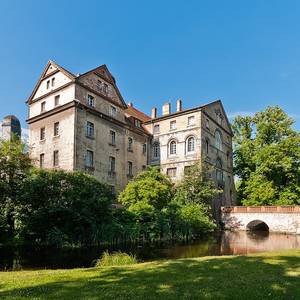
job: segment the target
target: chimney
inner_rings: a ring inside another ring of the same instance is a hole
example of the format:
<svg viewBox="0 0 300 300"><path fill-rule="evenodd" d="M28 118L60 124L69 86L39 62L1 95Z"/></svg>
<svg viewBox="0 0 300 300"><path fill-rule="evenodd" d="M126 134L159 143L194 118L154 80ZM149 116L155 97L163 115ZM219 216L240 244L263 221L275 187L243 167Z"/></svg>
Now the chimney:
<svg viewBox="0 0 300 300"><path fill-rule="evenodd" d="M130 101L127 105L131 107L133 107L133 103L131 102Z"/></svg>
<svg viewBox="0 0 300 300"><path fill-rule="evenodd" d="M151 118L153 119L157 118L157 108L155 107L153 107L151 111Z"/></svg>
<svg viewBox="0 0 300 300"><path fill-rule="evenodd" d="M171 106L172 105L168 102L169 103L165 103L162 107L162 114L163 116L168 115L170 114Z"/></svg>
<svg viewBox="0 0 300 300"><path fill-rule="evenodd" d="M182 100L180 99L178 99L176 103L176 111L178 112L182 111Z"/></svg>

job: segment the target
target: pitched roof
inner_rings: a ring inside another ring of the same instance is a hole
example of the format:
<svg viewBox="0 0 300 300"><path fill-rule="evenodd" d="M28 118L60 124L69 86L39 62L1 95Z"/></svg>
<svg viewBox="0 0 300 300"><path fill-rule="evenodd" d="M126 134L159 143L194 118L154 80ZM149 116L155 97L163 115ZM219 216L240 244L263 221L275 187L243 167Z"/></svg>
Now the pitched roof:
<svg viewBox="0 0 300 300"><path fill-rule="evenodd" d="M130 117L131 116L137 119L138 119L143 122L150 121L151 119L151 117L142 112L134 107L133 106L130 102L127 106L127 109L125 111L126 116Z"/></svg>

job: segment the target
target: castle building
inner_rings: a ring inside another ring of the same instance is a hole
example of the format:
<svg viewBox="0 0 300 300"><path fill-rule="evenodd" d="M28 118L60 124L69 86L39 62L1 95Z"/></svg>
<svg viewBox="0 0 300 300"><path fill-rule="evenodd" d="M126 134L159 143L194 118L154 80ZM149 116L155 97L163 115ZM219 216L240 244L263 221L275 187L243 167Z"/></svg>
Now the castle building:
<svg viewBox="0 0 300 300"><path fill-rule="evenodd" d="M114 78L105 65L96 68L80 75L75 75L50 60L44 70L27 102L29 109L28 123L29 127L29 140L30 154L36 165L42 168L53 168L69 170L82 170L93 175L102 182L109 184L114 192L120 192L133 177L149 165L159 166L162 172L170 176L173 181L178 182L182 177L186 168L200 160L212 166L214 170L213 177L217 184L223 188L223 193L215 202L216 206L232 204L234 196L234 188L232 164L232 132L222 104L220 100L190 109L182 109L182 101L178 100L176 104L176 112L171 113L171 103L163 104L161 117L157 115L157 109L153 107L151 117L136 109L132 103L126 104L117 86Z"/></svg>

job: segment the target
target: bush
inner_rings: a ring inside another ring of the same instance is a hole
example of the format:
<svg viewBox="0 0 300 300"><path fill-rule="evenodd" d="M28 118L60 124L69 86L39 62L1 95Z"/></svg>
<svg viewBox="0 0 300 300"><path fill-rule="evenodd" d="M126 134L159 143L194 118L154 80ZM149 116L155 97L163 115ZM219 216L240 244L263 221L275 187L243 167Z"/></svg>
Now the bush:
<svg viewBox="0 0 300 300"><path fill-rule="evenodd" d="M138 262L135 256L131 254L124 253L119 251L111 254L108 253L108 251L105 251L102 255L100 259L96 261L95 267L115 266L118 266L135 264Z"/></svg>

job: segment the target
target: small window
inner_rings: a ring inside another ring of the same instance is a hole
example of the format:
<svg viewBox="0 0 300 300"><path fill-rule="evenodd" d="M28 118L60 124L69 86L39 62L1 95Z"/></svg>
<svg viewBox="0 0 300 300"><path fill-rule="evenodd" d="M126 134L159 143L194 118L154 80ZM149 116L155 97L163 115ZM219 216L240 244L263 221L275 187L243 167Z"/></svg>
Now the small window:
<svg viewBox="0 0 300 300"><path fill-rule="evenodd" d="M94 138L94 123L87 121L86 126L86 136L90 138Z"/></svg>
<svg viewBox="0 0 300 300"><path fill-rule="evenodd" d="M187 140L187 146L186 144L187 153L191 153L195 151L195 138L193 137L189 137Z"/></svg>
<svg viewBox="0 0 300 300"><path fill-rule="evenodd" d="M94 155L93 151L89 150L87 150L86 153L85 166L89 168L92 168L94 165Z"/></svg>
<svg viewBox="0 0 300 300"><path fill-rule="evenodd" d="M176 142L175 141L171 141L169 145L169 151L170 155L175 155L176 153Z"/></svg>
<svg viewBox="0 0 300 300"><path fill-rule="evenodd" d="M44 127L40 129L40 140L45 140L45 127Z"/></svg>
<svg viewBox="0 0 300 300"><path fill-rule="evenodd" d="M95 106L94 99L94 97L93 96L88 94L88 101L87 102L88 106L93 107Z"/></svg>
<svg viewBox="0 0 300 300"><path fill-rule="evenodd" d="M176 178L176 176L177 168L168 168L167 171L167 175L171 178Z"/></svg>
<svg viewBox="0 0 300 300"><path fill-rule="evenodd" d="M48 90L50 87L50 80L47 80L46 86Z"/></svg>
<svg viewBox="0 0 300 300"><path fill-rule="evenodd" d="M209 129L209 119L206 119L206 128Z"/></svg>
<svg viewBox="0 0 300 300"><path fill-rule="evenodd" d="M160 132L160 128L159 125L155 125L154 128L154 134L156 134Z"/></svg>
<svg viewBox="0 0 300 300"><path fill-rule="evenodd" d="M176 128L176 121L171 121L170 124L170 130L175 130Z"/></svg>
<svg viewBox="0 0 300 300"><path fill-rule="evenodd" d="M112 106L110 106L110 116L115 117L117 113L117 111L116 107Z"/></svg>
<svg viewBox="0 0 300 300"><path fill-rule="evenodd" d="M205 151L207 155L209 152L209 141L207 138L205 141Z"/></svg>
<svg viewBox="0 0 300 300"><path fill-rule="evenodd" d="M55 85L55 77L53 77L51 81L51 86L54 87Z"/></svg>
<svg viewBox="0 0 300 300"><path fill-rule="evenodd" d="M56 95L54 99L54 105L57 106L60 104L60 95Z"/></svg>
<svg viewBox="0 0 300 300"><path fill-rule="evenodd" d="M56 149L53 153L53 166L55 167L59 165L59 151L57 150Z"/></svg>
<svg viewBox="0 0 300 300"><path fill-rule="evenodd" d="M97 86L98 90L102 91L102 84L101 80L97 80Z"/></svg>
<svg viewBox="0 0 300 300"><path fill-rule="evenodd" d="M108 94L108 86L105 82L103 85L103 92L104 94Z"/></svg>
<svg viewBox="0 0 300 300"><path fill-rule="evenodd" d="M40 159L39 164L40 162L40 168L43 168L44 166L44 162L45 154L43 153L41 154L40 155Z"/></svg>
<svg viewBox="0 0 300 300"><path fill-rule="evenodd" d="M130 136L128 139L128 151L132 151L133 149L133 140Z"/></svg>
<svg viewBox="0 0 300 300"><path fill-rule="evenodd" d="M133 174L133 163L130 161L128 161L128 176L132 176Z"/></svg>
<svg viewBox="0 0 300 300"><path fill-rule="evenodd" d="M140 129L141 125L141 121L137 119L134 119L135 127L139 127Z"/></svg>
<svg viewBox="0 0 300 300"><path fill-rule="evenodd" d="M44 100L41 104L41 112L45 112L46 108L46 103Z"/></svg>
<svg viewBox="0 0 300 300"><path fill-rule="evenodd" d="M194 116L190 116L189 118L188 116L188 126L196 125L195 124L195 117Z"/></svg>
<svg viewBox="0 0 300 300"><path fill-rule="evenodd" d="M59 134L59 122L55 122L57 123L54 123L54 136L58 136Z"/></svg>
<svg viewBox="0 0 300 300"><path fill-rule="evenodd" d="M159 158L160 153L159 144L158 142L155 142L152 147L153 157L153 158L157 159L155 158Z"/></svg>
<svg viewBox="0 0 300 300"><path fill-rule="evenodd" d="M116 143L116 133L115 132L111 130L110 133L110 143L111 145L115 145Z"/></svg>
<svg viewBox="0 0 300 300"><path fill-rule="evenodd" d="M115 157L110 156L109 159L109 171L110 173L114 173L115 171Z"/></svg>
<svg viewBox="0 0 300 300"><path fill-rule="evenodd" d="M143 144L143 152L142 150L143 154L146 154L147 150L147 145L145 144Z"/></svg>

